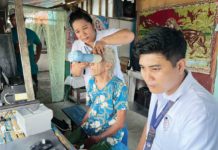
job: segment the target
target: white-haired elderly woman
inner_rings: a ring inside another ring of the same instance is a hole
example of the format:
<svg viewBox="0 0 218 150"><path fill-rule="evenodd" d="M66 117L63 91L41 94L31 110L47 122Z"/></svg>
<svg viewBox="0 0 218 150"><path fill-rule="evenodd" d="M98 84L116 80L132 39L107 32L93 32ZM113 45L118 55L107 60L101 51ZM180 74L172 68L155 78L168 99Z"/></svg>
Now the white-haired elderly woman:
<svg viewBox="0 0 218 150"><path fill-rule="evenodd" d="M121 150L129 149L121 142L124 135L124 127L126 115L127 105L127 88L125 84L122 80L117 77L112 75L115 62L114 51L110 46L104 53L100 62L96 63L90 63L90 67L92 78L89 80L87 90L87 99L86 103L88 107L88 110L82 121L81 128L78 128L75 132L78 136L71 140L73 143L77 143L84 144L86 148L96 150L98 149L103 150L113 150L117 149L118 150L123 149Z"/></svg>

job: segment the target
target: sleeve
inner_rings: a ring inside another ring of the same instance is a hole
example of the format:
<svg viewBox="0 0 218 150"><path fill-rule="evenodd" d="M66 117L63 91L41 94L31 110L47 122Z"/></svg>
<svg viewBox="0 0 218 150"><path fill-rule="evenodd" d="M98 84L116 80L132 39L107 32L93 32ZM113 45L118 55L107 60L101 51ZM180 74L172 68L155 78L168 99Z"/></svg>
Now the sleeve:
<svg viewBox="0 0 218 150"><path fill-rule="evenodd" d="M204 110L203 112L198 110L197 112L195 111L191 111L195 114L193 119L193 115L191 115L192 117L185 125L181 132L181 145L180 149L187 150L193 149L194 150L208 150L217 149L218 143L217 144L218 139L217 132L216 127L217 129L216 123L217 117L211 116L209 116ZM200 109L204 109L203 107Z"/></svg>
<svg viewBox="0 0 218 150"><path fill-rule="evenodd" d="M87 92L86 95L86 106L90 107L92 103L91 100L90 94Z"/></svg>
<svg viewBox="0 0 218 150"><path fill-rule="evenodd" d="M18 42L18 38L17 31L13 29L12 30L12 38L13 44L17 44Z"/></svg>
<svg viewBox="0 0 218 150"><path fill-rule="evenodd" d="M99 40L104 37L108 36L114 33L119 31L121 29L113 28L109 28L111 29L102 30L97 32L100 32L102 36L101 36Z"/></svg>
<svg viewBox="0 0 218 150"><path fill-rule="evenodd" d="M33 39L33 43L37 45L40 44L41 44L41 42L37 34L33 31L32 32L34 38Z"/></svg>
<svg viewBox="0 0 218 150"><path fill-rule="evenodd" d="M90 79L88 83L86 95L86 106L90 107L92 104L91 94L93 82L92 83L92 79Z"/></svg>
<svg viewBox="0 0 218 150"><path fill-rule="evenodd" d="M72 45L71 51L74 51L79 49L78 44L77 40L76 42L75 40Z"/></svg>
<svg viewBox="0 0 218 150"><path fill-rule="evenodd" d="M117 92L116 96L115 100L116 98L114 105L116 110L127 110L128 104L128 94L127 85L126 87L123 83L123 86L119 87L119 89L115 89Z"/></svg>

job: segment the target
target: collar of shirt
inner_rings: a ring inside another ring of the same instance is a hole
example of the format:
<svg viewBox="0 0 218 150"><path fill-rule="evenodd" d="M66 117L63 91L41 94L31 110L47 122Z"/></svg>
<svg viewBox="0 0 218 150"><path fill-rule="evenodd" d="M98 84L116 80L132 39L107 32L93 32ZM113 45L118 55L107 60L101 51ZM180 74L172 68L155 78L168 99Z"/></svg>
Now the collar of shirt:
<svg viewBox="0 0 218 150"><path fill-rule="evenodd" d="M96 31L96 37L95 42L100 40L100 33L97 29Z"/></svg>
<svg viewBox="0 0 218 150"><path fill-rule="evenodd" d="M158 103L158 105L157 114L161 113L160 112L167 103L170 100L176 102L183 94L184 93L188 90L191 85L191 84L193 81L191 72L187 71L187 74L181 85L179 87L173 94L169 95L165 94L167 93L157 94L153 94L156 95Z"/></svg>
<svg viewBox="0 0 218 150"><path fill-rule="evenodd" d="M158 106L157 110L156 115L159 115L160 112L167 103L168 101L169 100L165 98L164 99L163 94L157 94L157 98Z"/></svg>
<svg viewBox="0 0 218 150"><path fill-rule="evenodd" d="M190 71L186 71L187 73L186 77L185 78L178 88L173 94L169 95L168 95L165 93L163 93L163 98L169 100L174 101L174 102L179 99L179 96L180 98L183 94L184 93L188 90L191 85L193 81L193 77Z"/></svg>

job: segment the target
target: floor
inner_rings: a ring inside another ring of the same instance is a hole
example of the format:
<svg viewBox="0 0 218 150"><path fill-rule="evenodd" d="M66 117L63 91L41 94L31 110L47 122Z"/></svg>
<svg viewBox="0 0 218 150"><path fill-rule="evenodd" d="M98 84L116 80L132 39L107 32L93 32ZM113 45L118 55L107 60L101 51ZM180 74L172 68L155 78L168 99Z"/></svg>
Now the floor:
<svg viewBox="0 0 218 150"><path fill-rule="evenodd" d="M136 104L138 103L133 103L129 102L129 109L127 112L127 117L126 121L129 135L128 140L128 146L130 150L135 150L139 141L139 139L143 130L144 126L146 122L147 110L140 105ZM61 120L65 120L68 124L70 124L70 120L69 119L60 109L74 105L75 105L75 103L69 100L65 100L61 102L56 103L52 103L51 99L50 84L49 77L49 73L47 72L40 72L38 77L39 83L39 90L37 96L41 103L43 103L48 107L52 109L55 117Z"/></svg>

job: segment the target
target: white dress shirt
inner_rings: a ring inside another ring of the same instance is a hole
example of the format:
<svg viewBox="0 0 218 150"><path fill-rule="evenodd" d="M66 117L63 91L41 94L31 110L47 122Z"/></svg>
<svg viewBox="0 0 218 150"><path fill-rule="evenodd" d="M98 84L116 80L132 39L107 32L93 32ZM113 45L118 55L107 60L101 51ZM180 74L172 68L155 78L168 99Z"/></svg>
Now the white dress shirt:
<svg viewBox="0 0 218 150"><path fill-rule="evenodd" d="M149 112L147 128L147 133L148 132L151 119L156 102L158 100L157 116L169 100L175 101L175 103L162 120L158 127L157 126L156 134L151 150L218 150L218 104L214 97L195 80L189 71L188 74L176 92L171 95L161 94L152 94L150 107Z"/></svg>

